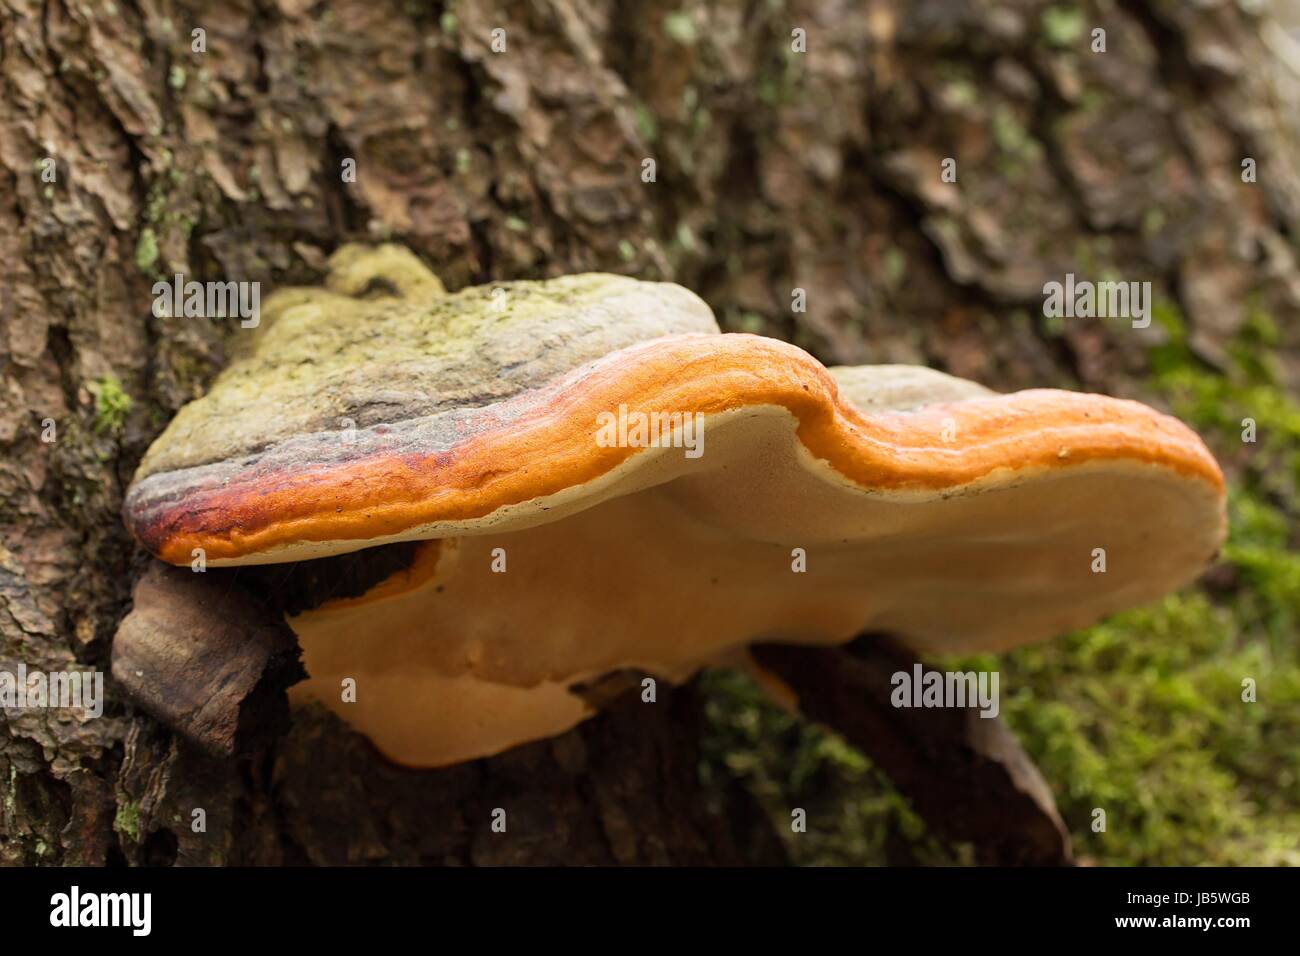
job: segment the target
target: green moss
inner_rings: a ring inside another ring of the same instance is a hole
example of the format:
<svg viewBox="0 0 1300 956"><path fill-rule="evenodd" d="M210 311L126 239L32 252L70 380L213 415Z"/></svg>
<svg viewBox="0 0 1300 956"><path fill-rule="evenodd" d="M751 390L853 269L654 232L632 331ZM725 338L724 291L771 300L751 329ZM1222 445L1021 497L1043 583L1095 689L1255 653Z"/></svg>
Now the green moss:
<svg viewBox="0 0 1300 956"><path fill-rule="evenodd" d="M907 274L907 258L901 249L894 247L889 247L882 256L881 265L886 284L893 289L901 285Z"/></svg>
<svg viewBox="0 0 1300 956"><path fill-rule="evenodd" d="M100 434L117 434L121 432L133 403L132 399L123 389L119 380L110 375L90 384L88 387L95 399L95 407L94 430Z"/></svg>
<svg viewBox="0 0 1300 956"><path fill-rule="evenodd" d="M633 113L634 121L639 134L646 143L653 143L658 135L658 120L647 105L642 102L636 102Z"/></svg>
<svg viewBox="0 0 1300 956"><path fill-rule="evenodd" d="M5 810L6 819L15 819L17 811L16 803L17 787L17 767L12 761L9 765L8 782L3 795L3 803Z"/></svg>
<svg viewBox="0 0 1300 956"><path fill-rule="evenodd" d="M686 46L693 46L699 37L694 23L689 13L684 11L676 11L665 15L662 22L663 30L668 37L676 42Z"/></svg>
<svg viewBox="0 0 1300 956"><path fill-rule="evenodd" d="M1159 301L1153 309L1153 320L1165 330L1168 341L1153 352L1151 360L1155 384L1167 394L1175 412L1210 439L1216 451L1244 464L1241 479L1247 492L1282 502L1293 517L1300 512L1300 404L1286 394L1279 384L1273 354L1278 334L1274 319L1256 303L1251 303L1243 329L1226 350L1232 365L1224 374L1207 368L1195 358L1188 345L1184 319L1174 306ZM1253 442L1244 441L1251 422L1255 433Z"/></svg>
<svg viewBox="0 0 1300 956"><path fill-rule="evenodd" d="M947 662L948 667L994 666L1003 674L1003 714L1054 788L1058 806L1072 832L1076 854L1108 864L1175 865L1300 863L1293 835L1300 830L1300 707L1300 663L1251 607L1215 604L1205 595L1194 591L1170 596L1156 605L1128 612L1066 638L992 658ZM1248 678L1258 682L1258 701L1242 701L1242 681ZM1094 833L1091 826L1095 808L1106 811L1106 831Z"/></svg>
<svg viewBox="0 0 1300 956"><path fill-rule="evenodd" d="M1168 216L1164 210L1158 207L1151 207L1146 210L1141 221L1141 228L1144 236L1151 237L1159 234L1164 228L1168 220Z"/></svg>
<svg viewBox="0 0 1300 956"><path fill-rule="evenodd" d="M964 78L947 83L945 93L950 104L960 108L967 108L975 106L979 101L980 97L978 88L974 82Z"/></svg>
<svg viewBox="0 0 1300 956"><path fill-rule="evenodd" d="M118 807L114 821L114 829L128 836L134 841L139 842L139 804L133 801L128 801Z"/></svg>
<svg viewBox="0 0 1300 956"><path fill-rule="evenodd" d="M702 772L706 786L717 793L737 779L749 790L765 813L794 863L850 865L898 863L948 864L965 860L969 853L962 847L948 848L929 837L921 819L864 756L830 732L797 719L771 702L748 677L730 670L710 672L700 680L706 697L706 729L702 739ZM807 830L796 834L791 825L791 812L798 807L807 813Z"/></svg>
<svg viewBox="0 0 1300 956"><path fill-rule="evenodd" d="M995 140L1000 149L1016 159L1030 160L1037 159L1041 154L1041 146L1032 136L1011 107L1001 104L994 110L992 117L992 128Z"/></svg>
<svg viewBox="0 0 1300 956"><path fill-rule="evenodd" d="M1084 10L1073 6L1052 6L1043 11L1041 21L1044 37L1050 45L1058 47L1067 47L1075 44L1083 37L1086 27Z"/></svg>
<svg viewBox="0 0 1300 956"><path fill-rule="evenodd" d="M155 231L150 227L145 227L141 232L137 245L135 257L137 267L144 273L151 273L159 259L159 248Z"/></svg>
<svg viewBox="0 0 1300 956"><path fill-rule="evenodd" d="M698 243L695 234L690 225L684 222L680 222L675 230L672 243L675 248L687 254L697 251Z"/></svg>

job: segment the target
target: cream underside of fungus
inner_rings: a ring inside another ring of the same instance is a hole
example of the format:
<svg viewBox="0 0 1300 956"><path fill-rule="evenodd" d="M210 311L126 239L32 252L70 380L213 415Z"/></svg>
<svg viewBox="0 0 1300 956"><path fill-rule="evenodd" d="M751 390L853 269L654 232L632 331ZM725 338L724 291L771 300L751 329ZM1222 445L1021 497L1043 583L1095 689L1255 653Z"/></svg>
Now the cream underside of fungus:
<svg viewBox="0 0 1300 956"><path fill-rule="evenodd" d="M756 640L820 644L845 642L864 629L898 634L919 651L995 650L1060 634L1176 588L1217 546L1215 527L1188 525L1187 515L1214 513L1214 489L1193 480L1173 489L1153 465L1103 469L1091 466L999 483L952 496L940 510L903 495L873 496L845 484L799 449L792 416L782 409L764 408L717 417L706 424L711 454L727 465L694 474L679 450L647 450L599 488L585 488L584 510L551 523L447 539L431 550L432 573L398 594L325 606L292 619L311 678L291 691L294 700L319 700L372 739L392 760L411 765L440 765L499 752L520 742L559 734L592 713L570 687L623 668L674 682ZM339 703L340 681L351 675L361 688L355 703ZM1094 547L1106 547L1110 562L1104 574L1091 571ZM528 525L541 504L511 509L516 520ZM795 547L806 549L807 571L792 571ZM506 573L492 572L494 548L506 552ZM1142 568L1126 567L1126 556L1141 554Z"/></svg>
<svg viewBox="0 0 1300 956"><path fill-rule="evenodd" d="M394 296L292 327L293 341L325 322L322 337L346 358L318 377L277 379L274 324L253 356L183 412L150 452L128 497L127 523L156 554L185 564L194 545L210 550L214 565L300 560L398 540L427 539L414 564L358 598L331 602L292 618L310 676L290 696L329 707L397 762L418 766L447 765L562 732L592 713L580 688L618 670L675 682L760 640L832 645L867 630L893 633L919 652L997 650L1059 634L1184 585L1211 559L1224 534L1221 476L1203 446L1183 426L1132 402L1043 391L1004 396L926 369L886 366L826 371L797 349L757 337L710 335L707 308L683 289L610 277L570 277L560 297L539 284L521 290L541 304L524 318L534 379L486 384L463 372L466 363L518 377L521 361L510 342L519 325L474 325L468 302L484 302L482 289L445 296L407 255L387 247L376 254L345 250L336 260L330 303L368 288L367 269L408 298L430 298L480 340L423 368L415 352L386 367L383 340L447 330ZM702 415L705 454L694 460L680 447L598 449L595 414L640 398L652 409ZM239 409L264 381L279 383L274 425ZM359 396L362 427L342 449L329 418ZM316 305L310 290L294 290L282 303ZM356 680L356 702L342 701L345 678ZM373 421L376 394L388 417ZM448 380L463 399L444 400Z"/></svg>

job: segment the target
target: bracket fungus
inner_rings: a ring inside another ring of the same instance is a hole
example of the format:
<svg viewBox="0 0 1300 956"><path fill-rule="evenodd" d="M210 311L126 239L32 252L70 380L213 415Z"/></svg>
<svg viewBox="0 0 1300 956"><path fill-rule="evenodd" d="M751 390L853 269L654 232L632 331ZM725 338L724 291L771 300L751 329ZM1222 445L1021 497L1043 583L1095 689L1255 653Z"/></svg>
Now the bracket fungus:
<svg viewBox="0 0 1300 956"><path fill-rule="evenodd" d="M721 334L705 303L678 285L593 274L446 291L410 252L392 246L336 252L326 289L286 289L269 298L248 348L201 398L182 409L144 458L127 497L124 518L135 537L165 562L188 564L196 548L215 566L301 561L402 541L421 540L414 562L358 597L334 600L291 617L310 677L290 691L294 701L321 701L403 765L438 767L562 732L593 712L581 687L626 669L675 682L762 641L833 646L866 631L890 633L916 653L997 650L1053 636L1162 595L1194 578L1215 554L1225 534L1223 479L1209 451L1185 425L1136 402L1051 389L1002 394L922 367L827 368L792 344L748 334ZM344 679L356 680L355 702L340 699Z"/></svg>

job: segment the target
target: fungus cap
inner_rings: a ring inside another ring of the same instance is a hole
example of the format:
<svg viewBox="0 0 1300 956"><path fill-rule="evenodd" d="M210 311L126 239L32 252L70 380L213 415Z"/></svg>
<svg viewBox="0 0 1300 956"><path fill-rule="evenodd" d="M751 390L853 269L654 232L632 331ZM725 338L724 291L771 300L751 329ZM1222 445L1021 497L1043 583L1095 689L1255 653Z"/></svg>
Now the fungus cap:
<svg viewBox="0 0 1300 956"><path fill-rule="evenodd" d="M865 630L890 632L920 652L997 650L1059 634L1158 596L1191 580L1214 555L1225 533L1222 475L1201 441L1182 424L1136 402L1049 389L1003 395L928 369L886 366L828 370L798 347L754 335L720 334L706 304L677 286L595 274L443 292L431 275L387 247L338 254L333 290L290 289L269 299L252 349L218 378L208 395L184 408L147 454L126 499L126 523L148 550L173 563L188 563L196 547L215 565L301 560L404 540L427 539L413 564L358 598L334 601L292 617L311 677L293 695L330 706L398 762L429 767L482 756L565 730L593 711L578 687L625 668L676 682L758 640L838 644ZM339 680L357 679L357 702L339 703ZM391 294L361 299L377 277Z"/></svg>

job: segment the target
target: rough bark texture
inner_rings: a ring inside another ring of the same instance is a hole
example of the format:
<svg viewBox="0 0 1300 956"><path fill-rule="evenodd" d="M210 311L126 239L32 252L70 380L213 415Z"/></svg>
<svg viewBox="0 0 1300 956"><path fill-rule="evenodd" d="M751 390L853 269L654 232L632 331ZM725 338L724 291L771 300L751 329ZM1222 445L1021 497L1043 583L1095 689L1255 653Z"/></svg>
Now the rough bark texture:
<svg viewBox="0 0 1300 956"><path fill-rule="evenodd" d="M113 637L112 676L133 701L191 742L215 756L227 758L252 753L269 744L288 729L290 712L284 689L306 676L300 662L297 642L280 609L270 607L228 575L206 575L154 561L137 584L132 595L132 608Z"/></svg>
<svg viewBox="0 0 1300 956"><path fill-rule="evenodd" d="M240 335L237 322L153 318L150 287L160 277L314 284L326 254L343 241L394 238L414 248L449 285L600 269L679 281L711 302L726 327L786 336L831 362L916 361L1003 388L1062 383L1141 397L1148 348L1163 331L1095 321L1056 328L1041 321L1041 284L1072 271L1150 281L1187 315L1197 354L1215 364L1253 302L1295 317L1300 293L1296 101L1281 93L1268 33L1244 3L1118 0L1065 4L928 0L762 3L522 1L436 4L359 0L223 2L0 0L0 371L0 656L46 670L108 665L110 641L142 566L117 517L124 485L149 441L181 404L201 393ZM78 723L41 711L8 712L0 747L0 862L601 861L733 860L743 814L707 821L692 798L691 692L676 693L653 713L617 711L559 740L455 770L419 775L389 767L329 720L302 717L269 753L231 764L191 750L111 688L105 717ZM505 805L512 840L493 842L487 813ZM1295 356L1300 323L1283 323L1279 354ZM1107 54L1089 52L1091 27L1107 29ZM957 159L958 183L940 181L943 158ZM793 28L807 30L807 54L790 52ZM1242 158L1257 160L1258 182L1242 183ZM791 312L792 289L807 290L807 312ZM492 29L505 28L506 51L492 52ZM206 833L192 832L193 809L206 810ZM642 181L643 159L656 159L655 182ZM339 176L347 158L356 160L356 183ZM194 53L192 30L202 28L207 50Z"/></svg>

